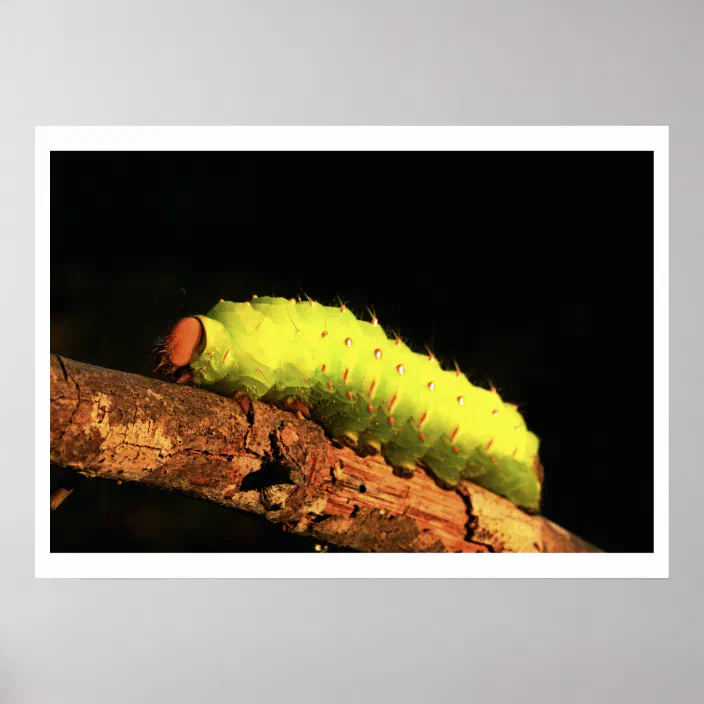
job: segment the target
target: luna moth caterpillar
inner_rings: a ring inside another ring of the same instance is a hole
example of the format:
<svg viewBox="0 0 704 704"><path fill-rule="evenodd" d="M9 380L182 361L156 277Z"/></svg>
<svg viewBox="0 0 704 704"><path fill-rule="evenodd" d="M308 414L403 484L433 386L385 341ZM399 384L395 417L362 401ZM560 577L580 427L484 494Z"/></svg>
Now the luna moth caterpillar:
<svg viewBox="0 0 704 704"><path fill-rule="evenodd" d="M255 296L250 302L219 301L207 314L185 317L174 326L166 340L164 358L172 369L185 369L195 385L229 396L242 394L276 404L302 403L312 417L335 439L354 446L361 454L381 453L397 473L411 475L419 463L431 471L442 485L454 487L464 478L505 497L517 505L530 510L539 510L543 475L538 456L539 439L529 429L515 405L503 402L497 390L474 386L459 369L443 370L435 356L415 353L398 337L388 338L375 316L370 322L357 319L345 305L330 307L314 301Z"/></svg>

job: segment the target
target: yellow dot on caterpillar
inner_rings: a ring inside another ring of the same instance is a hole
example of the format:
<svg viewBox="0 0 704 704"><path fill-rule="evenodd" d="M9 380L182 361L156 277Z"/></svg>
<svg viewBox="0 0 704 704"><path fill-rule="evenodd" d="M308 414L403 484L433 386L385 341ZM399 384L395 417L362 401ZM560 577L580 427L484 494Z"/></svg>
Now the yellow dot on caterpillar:
<svg viewBox="0 0 704 704"><path fill-rule="evenodd" d="M394 425L395 422L393 417L390 417L388 421L390 425Z"/></svg>
<svg viewBox="0 0 704 704"><path fill-rule="evenodd" d="M224 302L224 299L220 298L222 299L219 299L220 304L221 303Z"/></svg>
<svg viewBox="0 0 704 704"><path fill-rule="evenodd" d="M368 405L367 409L369 413L371 413L375 410L374 409L372 405Z"/></svg>
<svg viewBox="0 0 704 704"><path fill-rule="evenodd" d="M457 399L458 404L460 405L464 405L465 401L464 397L463 396L459 396Z"/></svg>
<svg viewBox="0 0 704 704"><path fill-rule="evenodd" d="M372 327L373 326L377 326L378 324L378 319L375 317L374 317L371 322Z"/></svg>
<svg viewBox="0 0 704 704"><path fill-rule="evenodd" d="M351 347L352 345L352 339L348 337L345 341L345 345L348 347Z"/></svg>
<svg viewBox="0 0 704 704"><path fill-rule="evenodd" d="M497 415L498 417L498 411L499 410L495 409L492 411L492 415L496 417Z"/></svg>
<svg viewBox="0 0 704 704"><path fill-rule="evenodd" d="M454 448L453 446L453 449L455 453L459 453L460 452L460 448L455 446Z"/></svg>
<svg viewBox="0 0 704 704"><path fill-rule="evenodd" d="M311 300L309 300L309 305L312 307L316 306L315 305L315 301Z"/></svg>
<svg viewBox="0 0 704 704"><path fill-rule="evenodd" d="M329 381L327 385L328 387L328 388L332 389L333 387L333 382Z"/></svg>
<svg viewBox="0 0 704 704"><path fill-rule="evenodd" d="M434 382L429 382L428 385L427 385L430 391L434 391L435 390L435 386Z"/></svg>
<svg viewBox="0 0 704 704"><path fill-rule="evenodd" d="M421 441L425 441L426 437L425 434L421 433L419 434L419 438Z"/></svg>
<svg viewBox="0 0 704 704"><path fill-rule="evenodd" d="M403 375L405 370L403 364L398 364L400 365L397 365L396 369L400 375Z"/></svg>
<svg viewBox="0 0 704 704"><path fill-rule="evenodd" d="M257 299L258 297L258 295L256 294L252 294L252 299Z"/></svg>
<svg viewBox="0 0 704 704"><path fill-rule="evenodd" d="M245 305L250 306L251 306L251 302L249 301L245 301Z"/></svg>
<svg viewBox="0 0 704 704"><path fill-rule="evenodd" d="M291 304L295 304L296 302L294 298L290 298L292 299L289 299L289 301Z"/></svg>
<svg viewBox="0 0 704 704"><path fill-rule="evenodd" d="M324 338L328 336L328 332L329 331L325 330L321 333L321 337Z"/></svg>
<svg viewBox="0 0 704 704"><path fill-rule="evenodd" d="M350 399L354 398L353 397L353 393L350 391L348 391L347 396Z"/></svg>
<svg viewBox="0 0 704 704"><path fill-rule="evenodd" d="M381 359L382 355L382 350L378 348L377 348L374 353L376 359Z"/></svg>

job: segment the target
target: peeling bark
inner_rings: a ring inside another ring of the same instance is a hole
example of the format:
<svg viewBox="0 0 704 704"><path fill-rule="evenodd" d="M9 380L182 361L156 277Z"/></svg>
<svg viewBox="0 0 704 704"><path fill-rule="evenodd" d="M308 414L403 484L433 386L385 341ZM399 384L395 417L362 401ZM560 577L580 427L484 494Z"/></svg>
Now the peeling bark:
<svg viewBox="0 0 704 704"><path fill-rule="evenodd" d="M365 551L396 552L582 552L598 550L540 516L529 516L506 500L465 481L455 491L441 488L420 468L412 478L397 477L381 457L361 457L348 447L336 447L316 424L300 416L257 401L245 403L202 390L94 366L51 355L51 462L89 477L126 481L187 494L259 515L293 532L311 536L323 542Z"/></svg>

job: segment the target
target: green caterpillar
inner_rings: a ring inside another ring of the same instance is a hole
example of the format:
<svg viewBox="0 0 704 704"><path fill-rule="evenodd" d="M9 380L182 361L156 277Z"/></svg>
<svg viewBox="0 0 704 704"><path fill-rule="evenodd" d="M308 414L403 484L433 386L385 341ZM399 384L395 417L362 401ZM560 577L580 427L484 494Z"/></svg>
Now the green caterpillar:
<svg viewBox="0 0 704 704"><path fill-rule="evenodd" d="M421 462L446 486L455 486L461 478L474 482L529 510L539 510L543 472L538 457L539 439L528 429L516 406L503 402L496 390L476 387L458 370L442 370L434 355L416 354L398 338L388 339L376 318L369 322L359 320L344 306L330 307L311 301L256 296L252 301L237 303L222 300L206 314L182 319L167 338L167 355L173 367L189 367L195 384L225 395L243 394L274 403L303 402L313 418L334 437L356 447L362 453L380 452L396 471L409 476Z"/></svg>

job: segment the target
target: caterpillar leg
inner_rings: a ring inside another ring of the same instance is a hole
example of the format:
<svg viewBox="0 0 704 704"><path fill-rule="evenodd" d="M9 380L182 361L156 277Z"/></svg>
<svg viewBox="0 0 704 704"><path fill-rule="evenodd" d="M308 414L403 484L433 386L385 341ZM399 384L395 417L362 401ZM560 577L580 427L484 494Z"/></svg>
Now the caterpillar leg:
<svg viewBox="0 0 704 704"><path fill-rule="evenodd" d="M347 431L338 435L332 436L332 440L335 445L341 447L348 447L358 452L358 433L351 431Z"/></svg>
<svg viewBox="0 0 704 704"><path fill-rule="evenodd" d="M393 472L396 476L404 478L411 478L414 476L416 469L416 465L409 462L393 466Z"/></svg>
<svg viewBox="0 0 704 704"><path fill-rule="evenodd" d="M246 393L238 392L233 395L234 400L238 403L246 415L248 415L251 407L251 399Z"/></svg>
<svg viewBox="0 0 704 704"><path fill-rule="evenodd" d="M179 372L176 379L176 383L183 384L192 382L194 377L192 370L189 368L183 368L183 370Z"/></svg>
<svg viewBox="0 0 704 704"><path fill-rule="evenodd" d="M381 444L377 437L372 432L366 431L359 436L357 450L360 455L363 456L378 455L381 451Z"/></svg>
<svg viewBox="0 0 704 704"><path fill-rule="evenodd" d="M277 405L284 410L294 413L298 418L302 420L311 418L309 406L302 401L302 400L292 396L290 396L278 402Z"/></svg>

